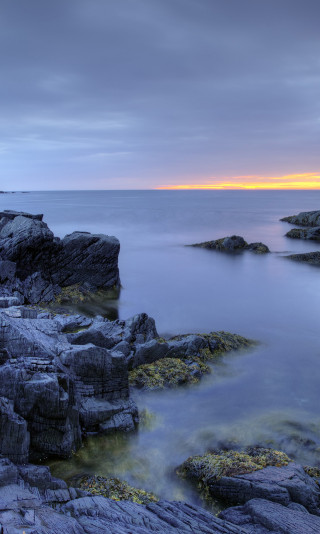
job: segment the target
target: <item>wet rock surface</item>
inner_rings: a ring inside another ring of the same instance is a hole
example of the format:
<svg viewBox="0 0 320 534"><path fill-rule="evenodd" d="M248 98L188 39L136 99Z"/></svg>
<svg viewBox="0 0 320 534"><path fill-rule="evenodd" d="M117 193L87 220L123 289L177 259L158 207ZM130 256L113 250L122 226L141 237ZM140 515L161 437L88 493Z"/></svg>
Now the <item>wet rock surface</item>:
<svg viewBox="0 0 320 534"><path fill-rule="evenodd" d="M98 234L92 234L85 232L75 232L60 239L54 236L52 232L42 220L42 215L34 215L22 212L4 211L0 213L0 266L1 296L6 297L16 297L20 304L29 303L50 302L61 292L61 288L77 284L80 290L94 292L100 289L120 288L120 283L118 265L118 257L120 246L119 241L114 237Z"/></svg>
<svg viewBox="0 0 320 534"><path fill-rule="evenodd" d="M237 252L247 250L251 251L257 254L264 254L270 252L269 248L264 244L260 242L256 242L249 244L240 236L235 235L226 237L215 240L199 243L190 246L227 252Z"/></svg>

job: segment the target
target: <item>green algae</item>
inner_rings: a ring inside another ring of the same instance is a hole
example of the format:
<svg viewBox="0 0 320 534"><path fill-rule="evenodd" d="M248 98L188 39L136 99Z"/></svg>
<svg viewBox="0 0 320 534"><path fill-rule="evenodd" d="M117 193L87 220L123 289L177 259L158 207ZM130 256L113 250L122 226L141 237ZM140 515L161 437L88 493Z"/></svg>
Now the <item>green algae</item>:
<svg viewBox="0 0 320 534"><path fill-rule="evenodd" d="M194 456L187 459L176 471L179 476L190 480L197 483L200 490L207 496L209 489L210 482L217 481L223 477L230 477L253 472L264 468L268 466L273 466L280 467L288 465L292 460L283 452L272 449L257 447L248 447L242 452L232 450L224 451L208 452L201 456Z"/></svg>
<svg viewBox="0 0 320 534"><path fill-rule="evenodd" d="M81 490L90 492L93 495L99 495L118 501L131 501L140 504L147 504L152 502L156 502L160 499L153 494L131 486L127 483L117 478L97 476L98 475L91 476L82 476L77 485Z"/></svg>
<svg viewBox="0 0 320 534"><path fill-rule="evenodd" d="M201 374L210 372L210 368L199 359L195 358L194 357L192 365L187 365L183 360L176 358L164 358L150 364L145 364L138 367L129 372L129 384L134 387L154 390L174 387L185 384L193 384L198 382Z"/></svg>

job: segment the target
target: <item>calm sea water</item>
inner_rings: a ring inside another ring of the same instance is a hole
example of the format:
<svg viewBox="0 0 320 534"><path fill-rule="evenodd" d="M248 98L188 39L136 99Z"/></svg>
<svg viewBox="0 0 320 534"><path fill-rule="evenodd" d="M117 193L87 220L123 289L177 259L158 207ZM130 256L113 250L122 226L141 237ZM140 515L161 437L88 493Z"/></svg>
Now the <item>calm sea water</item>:
<svg viewBox="0 0 320 534"><path fill-rule="evenodd" d="M140 408L149 410L147 420L135 436L91 439L71 461L53 463L56 476L70 476L78 473L115 474L138 486L151 489L166 498L187 498L197 500L191 489L180 483L174 475L174 468L187 457L230 440L240 444L262 444L281 448L303 463L320 464L319 376L320 364L319 310L320 306L320 269L283 259L286 254L320 249L320 244L284 238L290 226L279 221L280 217L306 210L320 209L320 191L87 191L82 192L39 192L0 195L0 209L12 209L44 213L44 219L57 236L62 236L75 230L81 230L118 236L121 243L120 272L123 289L116 308L120 319L144 311L155 318L160 335L221 330L235 332L258 340L262 343L249 353L227 355L198 386L158 393L141 394L137 399ZM248 253L232 255L183 246L189 244L218 238L233 234L242 235L248 242L261 241L268 245L272 253L264 257Z"/></svg>

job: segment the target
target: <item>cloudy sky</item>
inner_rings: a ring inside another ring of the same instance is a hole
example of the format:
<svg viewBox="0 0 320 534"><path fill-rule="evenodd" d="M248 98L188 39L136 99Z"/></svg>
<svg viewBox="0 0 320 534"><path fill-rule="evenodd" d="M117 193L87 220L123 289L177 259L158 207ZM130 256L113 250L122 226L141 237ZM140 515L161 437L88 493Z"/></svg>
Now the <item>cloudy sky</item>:
<svg viewBox="0 0 320 534"><path fill-rule="evenodd" d="M53 0L0 0L0 35L1 73L0 96L0 154L1 160L0 189L140 189L191 184L218 186L257 184L320 184L320 0Z"/></svg>

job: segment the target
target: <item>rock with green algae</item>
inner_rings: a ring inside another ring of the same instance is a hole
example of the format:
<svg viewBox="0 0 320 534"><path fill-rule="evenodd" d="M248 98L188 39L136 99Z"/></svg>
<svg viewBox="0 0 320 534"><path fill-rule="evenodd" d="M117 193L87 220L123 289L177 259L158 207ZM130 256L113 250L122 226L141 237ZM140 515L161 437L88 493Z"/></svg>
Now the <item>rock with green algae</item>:
<svg viewBox="0 0 320 534"><path fill-rule="evenodd" d="M177 474L197 484L202 498L209 500L213 499L229 504L242 504L252 499L258 498L276 502L286 506L293 502L301 504L312 513L317 513L320 493L318 485L304 470L302 466L295 464L284 452L258 447L249 447L242 452L234 451L217 451L187 459L177 470Z"/></svg>
<svg viewBox="0 0 320 534"><path fill-rule="evenodd" d="M226 451L208 452L201 456L190 457L178 468L177 472L181 477L196 481L205 486L209 481L221 479L223 477L229 477L253 472L264 468L268 466L274 466L281 467L288 464L291 460L285 453L271 449L256 447L248 447L242 452L232 450Z"/></svg>
<svg viewBox="0 0 320 534"><path fill-rule="evenodd" d="M186 384L193 384L198 382L201 375L210 372L210 368L198 358L195 358L191 361L185 362L177 358L164 358L150 364L145 364L138 367L129 372L129 385L136 387L151 390L155 390L174 387Z"/></svg>
<svg viewBox="0 0 320 534"><path fill-rule="evenodd" d="M84 476L78 481L77 485L81 490L89 492L94 496L99 495L118 501L131 501L140 504L146 504L159 501L159 499L153 494L131 486L127 483L117 478L99 476L95 475L93 476L87 475L89 476Z"/></svg>
<svg viewBox="0 0 320 534"><path fill-rule="evenodd" d="M178 335L166 340L162 338L155 338L143 344L137 346L129 361L129 368L135 368L145 364L150 364L164 358L177 358L186 361L194 362L194 358L198 358L202 361L212 360L216 356L229 351L249 348L257 344L257 342L232 333L221 331L216 332Z"/></svg>

